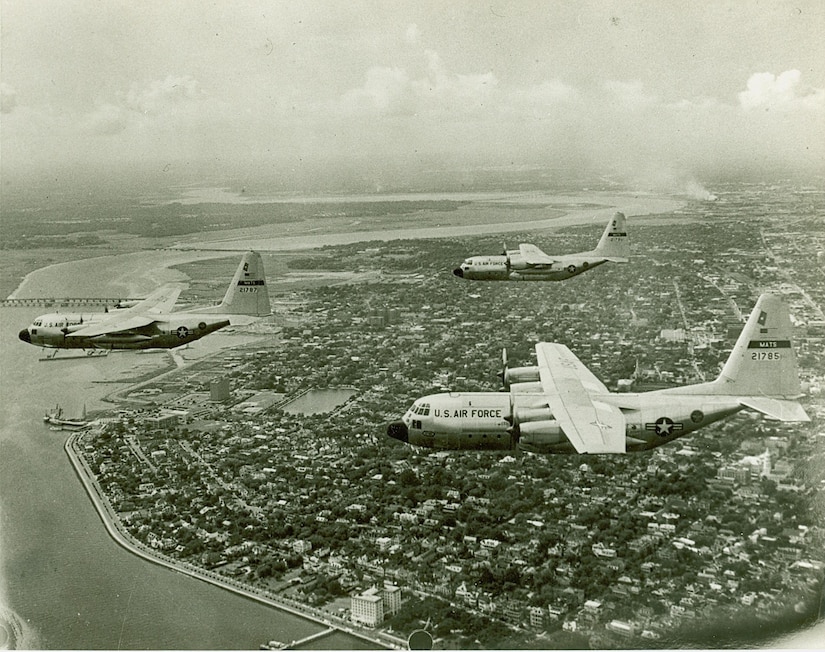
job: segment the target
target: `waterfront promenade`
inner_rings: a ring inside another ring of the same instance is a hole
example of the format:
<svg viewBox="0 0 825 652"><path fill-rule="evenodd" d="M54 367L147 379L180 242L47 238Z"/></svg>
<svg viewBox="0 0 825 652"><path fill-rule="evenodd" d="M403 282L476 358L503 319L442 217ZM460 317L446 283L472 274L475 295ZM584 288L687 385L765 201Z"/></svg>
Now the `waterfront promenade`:
<svg viewBox="0 0 825 652"><path fill-rule="evenodd" d="M320 632L300 640L289 643L288 647L299 647L302 642L312 641L327 635L338 632L357 637L381 647L390 648L406 648L406 641L385 632L369 631L331 614L247 585L219 574L170 557L134 539L125 529L110 503L104 494L79 447L84 433L76 431L65 440L64 448L77 475L81 481L107 532L116 543L128 551L150 562L216 586L273 608L281 610L315 623L323 628Z"/></svg>

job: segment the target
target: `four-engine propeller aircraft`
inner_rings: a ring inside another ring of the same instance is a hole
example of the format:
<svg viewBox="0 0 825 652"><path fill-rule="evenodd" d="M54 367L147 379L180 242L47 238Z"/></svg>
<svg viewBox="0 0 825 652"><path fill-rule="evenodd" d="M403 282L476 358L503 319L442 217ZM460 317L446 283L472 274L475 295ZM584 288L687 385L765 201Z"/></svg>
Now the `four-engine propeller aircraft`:
<svg viewBox="0 0 825 652"><path fill-rule="evenodd" d="M160 288L133 306L108 313L76 314L49 314L38 317L29 327L20 331L19 340L44 348L97 350L126 349L173 348L192 342L227 325L247 323L255 317L265 316L271 313L262 260L258 252L247 252L243 257L220 305L177 312L171 312L183 287L173 284Z"/></svg>
<svg viewBox="0 0 825 652"><path fill-rule="evenodd" d="M537 366L505 369L501 375L508 392L452 392L418 398L400 421L390 423L386 435L409 444L440 449L516 449L540 453L621 453L652 449L747 408L781 421L810 421L797 399L802 395L791 337L792 329L788 308L776 295L761 295L718 378L711 382L641 393L611 393L566 346L556 343L537 343Z"/></svg>
<svg viewBox="0 0 825 652"><path fill-rule="evenodd" d="M546 254L533 244L520 244L518 250L507 250L505 246L503 255L477 256L468 258L457 268L453 270L453 274L461 278L473 280L509 280L562 281L594 268L606 262L629 262L629 246L626 228L626 219L623 213L617 212L609 221L595 250L571 254L553 256Z"/></svg>

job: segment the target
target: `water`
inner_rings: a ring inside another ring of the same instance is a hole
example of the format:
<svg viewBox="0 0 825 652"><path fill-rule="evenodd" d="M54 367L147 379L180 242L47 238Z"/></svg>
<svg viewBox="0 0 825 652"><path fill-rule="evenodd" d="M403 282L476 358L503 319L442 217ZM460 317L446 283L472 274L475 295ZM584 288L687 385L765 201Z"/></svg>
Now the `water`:
<svg viewBox="0 0 825 652"><path fill-rule="evenodd" d="M259 604L203 582L154 565L126 552L109 538L62 448L68 433L52 431L41 421L44 411L59 403L68 409L85 404L89 412L106 406L100 398L120 385L93 382L116 378L130 366L150 364L155 357L116 352L106 358L39 362L40 351L17 340L17 332L42 310L27 308L0 308L0 555L0 604L12 609L25 624L27 634L23 644L28 648L251 649L270 639L287 641L310 635L323 629L314 623ZM358 638L334 639L338 647L364 647Z"/></svg>
<svg viewBox="0 0 825 652"><path fill-rule="evenodd" d="M328 413L344 403L351 397L357 393L355 389L337 388L331 389L312 389L297 397L283 406L284 412L292 414L310 415Z"/></svg>

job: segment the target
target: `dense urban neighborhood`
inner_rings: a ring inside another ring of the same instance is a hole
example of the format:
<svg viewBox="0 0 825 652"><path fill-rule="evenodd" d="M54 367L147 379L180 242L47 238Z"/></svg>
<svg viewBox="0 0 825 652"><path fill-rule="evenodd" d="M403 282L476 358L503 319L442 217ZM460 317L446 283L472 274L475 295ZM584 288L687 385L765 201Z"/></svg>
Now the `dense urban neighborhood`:
<svg viewBox="0 0 825 652"><path fill-rule="evenodd" d="M563 283L472 283L453 277L449 270L470 254L500 252L501 238L487 237L366 243L329 247L289 258L289 271L333 279L295 287L270 279L274 317L245 330L258 338L112 394L113 409L71 440L124 532L147 550L249 587L257 593L331 620L404 639L417 628L431 631L437 647L676 647L690 642L716 648L724 630L741 642L796 626L816 613L825 570L825 314L825 230L816 196L755 185L744 190L717 190L718 201L690 203L679 212L628 223L634 257L627 265L610 265ZM502 347L513 364L531 364L536 341L565 343L612 391L638 391L714 379L761 291L777 292L790 304L809 424L781 424L744 412L652 452L601 456L541 456L519 452L423 452L385 437L386 422L399 417L417 397L441 390L498 390ZM588 248L602 224L558 232L507 236L558 253Z"/></svg>

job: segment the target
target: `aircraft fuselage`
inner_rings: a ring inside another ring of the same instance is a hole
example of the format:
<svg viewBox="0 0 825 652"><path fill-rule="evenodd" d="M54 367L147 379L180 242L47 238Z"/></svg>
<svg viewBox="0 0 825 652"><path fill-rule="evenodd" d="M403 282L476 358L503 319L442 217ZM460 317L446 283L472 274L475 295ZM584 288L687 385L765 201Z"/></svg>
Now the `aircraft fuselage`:
<svg viewBox="0 0 825 652"><path fill-rule="evenodd" d="M35 320L29 327L20 331L19 340L41 347L61 349L120 349L135 350L155 348L175 348L189 343L230 324L230 320L212 315L202 315L181 313L169 315L167 319L157 321L147 326L131 329L127 331L87 337L73 337L69 335L73 332L101 321L105 314L82 315L64 315L56 314L44 315Z"/></svg>
<svg viewBox="0 0 825 652"><path fill-rule="evenodd" d="M604 264L608 259L595 257L591 258L567 256L561 257L550 264L529 264L524 261L519 251L511 251L506 255L476 256L468 258L452 273L461 278L471 280L494 281L562 281Z"/></svg>
<svg viewBox="0 0 825 652"><path fill-rule="evenodd" d="M388 436L413 445L443 450L506 450L518 448L525 451L539 453L576 453L574 448L536 390L540 383L517 383L512 385L510 393L495 392L447 393L432 395L418 399L399 421L390 423L387 430ZM622 411L626 420L625 435L626 451L631 452L650 450L742 410L743 406L735 397L725 396L678 394L669 389L643 394L607 394L598 396L597 400L614 405Z"/></svg>

